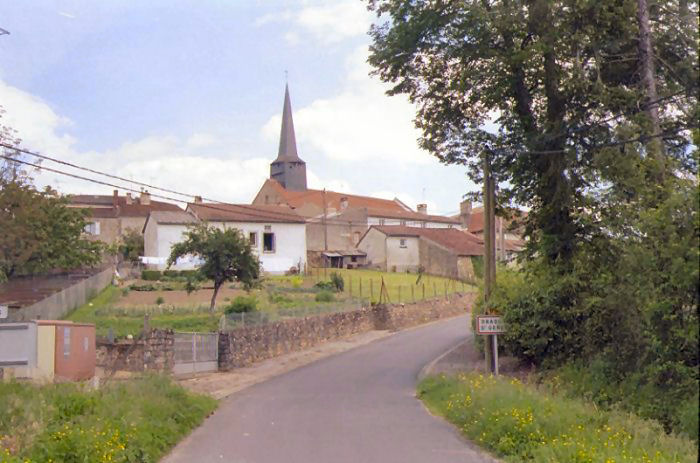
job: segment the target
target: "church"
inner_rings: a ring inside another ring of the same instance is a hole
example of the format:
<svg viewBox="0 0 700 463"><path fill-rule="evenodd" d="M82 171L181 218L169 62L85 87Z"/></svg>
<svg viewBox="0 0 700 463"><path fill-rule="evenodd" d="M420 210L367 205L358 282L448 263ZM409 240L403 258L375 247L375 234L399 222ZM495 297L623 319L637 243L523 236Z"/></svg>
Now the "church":
<svg viewBox="0 0 700 463"><path fill-rule="evenodd" d="M277 157L270 165L270 176L264 183L253 200L252 205L283 205L291 208L307 220L307 259L309 265L354 268L368 263L366 253L358 249L358 243L371 226L396 226L430 228L459 228L461 221L457 218L428 214L426 204L419 204L416 211L396 198L391 200L324 190L309 189L307 185L306 164L298 155L289 88L285 86L279 146Z"/></svg>

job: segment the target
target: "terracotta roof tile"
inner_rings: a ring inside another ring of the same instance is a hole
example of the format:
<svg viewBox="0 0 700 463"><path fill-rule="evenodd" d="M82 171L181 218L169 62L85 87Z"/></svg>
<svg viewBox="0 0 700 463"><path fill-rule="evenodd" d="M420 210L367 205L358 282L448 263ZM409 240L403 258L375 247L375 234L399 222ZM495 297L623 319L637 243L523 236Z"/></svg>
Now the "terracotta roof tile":
<svg viewBox="0 0 700 463"><path fill-rule="evenodd" d="M175 204L161 201L150 200L148 204L141 204L139 197L132 197L131 204L127 204L127 200L126 196L117 196L117 211L113 217L147 217L151 211L183 211L180 207ZM106 205L114 209L114 196L108 195L70 195L69 199L73 207L83 207L95 210L94 214L106 214L102 211L97 213L97 209L104 209ZM95 218L99 215L93 215Z"/></svg>
<svg viewBox="0 0 700 463"><path fill-rule="evenodd" d="M458 255L465 256L476 256L484 254L484 248L482 240L470 233L456 229L442 228L426 228L399 226L372 226L376 229L388 236L398 236L417 237L427 239L447 248Z"/></svg>

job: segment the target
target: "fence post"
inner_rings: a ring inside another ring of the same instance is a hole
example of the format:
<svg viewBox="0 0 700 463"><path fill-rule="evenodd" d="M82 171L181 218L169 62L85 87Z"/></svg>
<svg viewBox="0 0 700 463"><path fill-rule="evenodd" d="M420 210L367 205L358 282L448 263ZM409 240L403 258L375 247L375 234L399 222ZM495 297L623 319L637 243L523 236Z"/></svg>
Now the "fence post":
<svg viewBox="0 0 700 463"><path fill-rule="evenodd" d="M359 283L359 296L361 300L362 298L362 279L360 276Z"/></svg>
<svg viewBox="0 0 700 463"><path fill-rule="evenodd" d="M401 301L401 285L398 285L398 302L400 305Z"/></svg>
<svg viewBox="0 0 700 463"><path fill-rule="evenodd" d="M349 291L349 295L351 299L352 297L352 280L351 275L348 275L348 280L349 286L348 284Z"/></svg>
<svg viewBox="0 0 700 463"><path fill-rule="evenodd" d="M415 303L416 302L415 297L415 289L413 285L411 285L411 298L413 303Z"/></svg>
<svg viewBox="0 0 700 463"><path fill-rule="evenodd" d="M433 288L434 292L433 297L436 297L437 293L436 292L436 283L437 282L433 281Z"/></svg>
<svg viewBox="0 0 700 463"><path fill-rule="evenodd" d="M448 284L446 280L444 283L444 293L445 299L447 299L448 291Z"/></svg>
<svg viewBox="0 0 700 463"><path fill-rule="evenodd" d="M426 296L425 298L425 283L422 283L422 300L425 300Z"/></svg>
<svg viewBox="0 0 700 463"><path fill-rule="evenodd" d="M373 281L374 280L370 279L370 304L373 300Z"/></svg>

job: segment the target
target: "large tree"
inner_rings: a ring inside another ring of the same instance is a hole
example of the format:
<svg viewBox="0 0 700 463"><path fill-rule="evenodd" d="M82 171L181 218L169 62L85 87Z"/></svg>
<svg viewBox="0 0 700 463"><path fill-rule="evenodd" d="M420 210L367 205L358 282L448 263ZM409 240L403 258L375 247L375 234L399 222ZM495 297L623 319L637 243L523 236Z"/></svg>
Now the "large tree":
<svg viewBox="0 0 700 463"><path fill-rule="evenodd" d="M231 228L222 229L204 224L199 224L192 227L186 232L184 241L177 243L173 246L167 263L169 267L176 263L177 259L189 255L201 259L202 263L198 270L202 277L212 280L214 284L214 289L209 309L214 309L218 293L222 285L227 282L240 281L249 289L260 276L260 263L257 256L252 250L248 241L239 230Z"/></svg>
<svg viewBox="0 0 700 463"><path fill-rule="evenodd" d="M88 211L67 207L67 199L48 188L43 191L37 191L31 183L25 183L17 179L12 180L0 179L0 258L0 281L15 275L35 274L57 269L70 269L98 264L102 257L102 243L87 240L83 233L86 224Z"/></svg>
<svg viewBox="0 0 700 463"><path fill-rule="evenodd" d="M530 207L526 232L530 239L530 250L554 262L566 263L573 257L577 241L586 234L588 225L579 212L592 208L587 192L619 179L607 176L618 160L600 147L619 148L631 144L662 138L649 114L657 114L668 156L681 162L665 164L638 148L635 161L656 180L659 169L697 168L688 156L689 135L681 129L697 123L697 25L689 27L688 14L697 13L697 3L657 2L650 14L653 61L639 49L640 27L637 0L532 0L523 2L508 0L417 1L397 0L368 0L370 8L380 16L373 29L370 62L383 80L393 84L390 94L406 93L418 109L415 125L422 131L421 145L444 162L470 165L473 179L480 182L482 156L489 156L497 180L501 185L499 201L512 201ZM648 72L642 76L643 64L651 65L659 101L648 101ZM490 121L496 122L498 133L488 133L483 127Z"/></svg>

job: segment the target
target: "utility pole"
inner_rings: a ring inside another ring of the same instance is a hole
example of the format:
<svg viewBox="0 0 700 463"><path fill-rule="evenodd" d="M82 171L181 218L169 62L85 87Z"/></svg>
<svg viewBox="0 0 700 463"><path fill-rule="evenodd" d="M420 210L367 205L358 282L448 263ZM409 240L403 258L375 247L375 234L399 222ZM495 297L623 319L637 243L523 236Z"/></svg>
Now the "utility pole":
<svg viewBox="0 0 700 463"><path fill-rule="evenodd" d="M324 240L324 251L328 251L327 228L327 209L326 194L326 190L324 187L322 196L323 200L323 218Z"/></svg>
<svg viewBox="0 0 700 463"><path fill-rule="evenodd" d="M488 307L488 301L495 285L496 275L495 243L496 239L495 226L495 185L491 174L490 157L490 152L486 151L484 154L484 163L483 167L484 175L484 184L483 188L484 204L484 298L485 306ZM486 364L488 372L493 373L496 371L494 346L495 342L494 335L487 335L485 341ZM490 309L487 309L487 313L490 313Z"/></svg>

